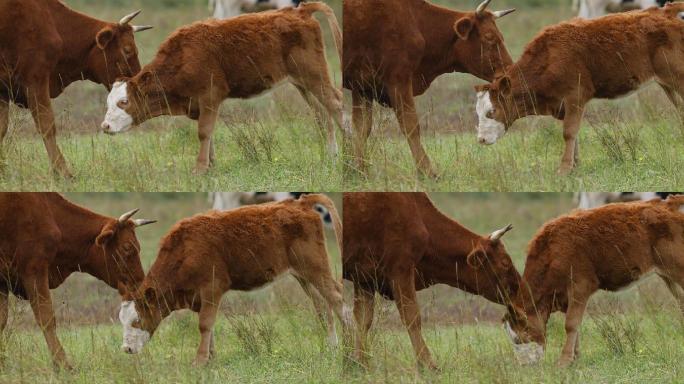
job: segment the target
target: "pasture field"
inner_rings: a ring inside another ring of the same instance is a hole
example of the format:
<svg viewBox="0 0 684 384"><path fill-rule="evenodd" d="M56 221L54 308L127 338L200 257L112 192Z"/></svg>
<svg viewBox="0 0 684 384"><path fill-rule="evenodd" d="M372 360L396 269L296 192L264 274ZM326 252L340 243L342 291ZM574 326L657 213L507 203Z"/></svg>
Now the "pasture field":
<svg viewBox="0 0 684 384"><path fill-rule="evenodd" d="M324 136L316 125L313 113L293 86L285 85L267 95L248 100L229 100L224 102L214 135L218 163L206 175L196 176L191 173L199 150L196 122L184 117L161 117L150 120L126 133L111 138L100 132L100 125L105 115L107 91L103 86L88 82L76 82L53 102L57 125L59 145L76 177L72 180L63 180L52 176L44 147L29 112L15 106L11 108L10 129L4 147L0 149L0 190L106 191L315 190L342 191L341 161L333 162L326 156ZM124 0L109 1L67 0L69 6L97 18L115 21L135 9L144 9L134 23L154 25L154 29L136 34L141 66L150 62L162 41L176 28L211 16L206 0L162 0L158 1ZM341 85L340 61L325 19L321 18L330 71L335 84ZM341 0L326 2L334 9L341 25ZM340 146L342 138L338 131Z"/></svg>
<svg viewBox="0 0 684 384"><path fill-rule="evenodd" d="M557 176L563 142L561 122L549 117L527 117L517 121L503 138L491 146L483 146L476 141L475 85L486 82L467 74L450 74L439 77L425 94L416 99L424 146L441 178L437 181L418 177L405 137L401 133L393 111L375 104L374 127L368 144L369 164L367 173L352 178L344 185L349 190L501 191L571 191L652 190L665 187L678 188L684 187L684 175L681 171L684 161L684 128L663 91L654 83L628 97L614 101L596 100L589 103L580 134L580 166L567 177ZM571 1L540 2L519 0L492 1L490 9L518 8L516 12L497 22L514 62L522 54L524 46L544 27L572 17ZM478 2L461 0L435 0L454 9L473 9ZM352 97L348 94L348 105Z"/></svg>
<svg viewBox="0 0 684 384"><path fill-rule="evenodd" d="M319 323L309 300L293 278L285 277L266 288L250 292L230 292L224 296L215 331L217 355L205 368L190 367L199 343L197 314L187 311L176 312L164 321L141 355L127 355L121 351L122 329L118 319L119 297L115 290L87 275L74 273L61 287L52 291L53 303L57 317L59 336L75 371L54 371L45 341L35 322L30 307L26 301L11 300L9 331L0 341L0 383L225 383L229 382L262 383L290 382L305 383L340 382L342 355L327 345L325 332ZM210 209L206 194L127 194L116 194L66 194L67 198L100 213L116 216L135 207L142 208L136 217L156 219L160 222L137 229L145 271L155 259L159 239L177 220ZM341 265L339 253L332 231L325 232L333 270L336 276L341 277ZM337 206L341 214L341 194L329 194Z"/></svg>
<svg viewBox="0 0 684 384"><path fill-rule="evenodd" d="M356 369L346 372L341 382L350 383L635 383L643 382L676 383L684 381L684 371L679 363L684 356L684 324L676 303L663 283L657 278L652 278L633 288L616 294L600 293L592 297L581 330L581 358L568 369L556 368L555 363L565 339L562 314L554 314L549 322L547 352L541 364L534 366L521 366L516 362L510 342L500 323L506 309L481 298L441 284L417 293L421 309L423 334L441 372L435 373L418 370L408 335L402 324L393 302L376 298L375 320L370 335L370 367L367 371ZM523 270L527 243L542 224L552 218L569 211L573 206L571 194L534 194L518 193L496 194L451 194L431 193L438 208L477 233L487 233L511 222L515 228L502 239L519 272Z"/></svg>

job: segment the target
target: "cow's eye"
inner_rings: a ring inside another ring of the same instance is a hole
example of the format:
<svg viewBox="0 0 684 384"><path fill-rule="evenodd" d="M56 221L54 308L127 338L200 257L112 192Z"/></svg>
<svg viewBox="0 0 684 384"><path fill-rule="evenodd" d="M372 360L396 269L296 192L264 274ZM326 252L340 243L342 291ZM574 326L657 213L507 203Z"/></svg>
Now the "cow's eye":
<svg viewBox="0 0 684 384"><path fill-rule="evenodd" d="M122 109L126 107L129 103L130 102L126 99L121 99L123 100L118 101L117 106Z"/></svg>
<svg viewBox="0 0 684 384"><path fill-rule="evenodd" d="M486 115L487 118L492 119L494 115L494 112L495 111L491 110L487 112Z"/></svg>

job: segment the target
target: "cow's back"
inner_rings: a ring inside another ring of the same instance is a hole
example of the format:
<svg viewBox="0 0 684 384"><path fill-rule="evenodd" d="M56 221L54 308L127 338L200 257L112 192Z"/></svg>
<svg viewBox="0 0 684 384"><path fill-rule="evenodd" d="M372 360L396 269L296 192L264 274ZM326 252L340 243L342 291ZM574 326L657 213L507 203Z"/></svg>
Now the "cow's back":
<svg viewBox="0 0 684 384"><path fill-rule="evenodd" d="M545 224L530 242L525 270L525 278L532 282L536 276L549 276L564 277L557 282L563 287L571 276L566 273L572 270L574 274L595 278L600 289L617 290L627 286L655 268L662 266L662 251L671 247L674 240L681 243L684 232L684 215L674 213L666 208L664 203L639 202L615 204L589 210L579 210Z"/></svg>
<svg viewBox="0 0 684 384"><path fill-rule="evenodd" d="M240 16L225 20L208 20L197 22L176 31L163 43L153 63L157 71L171 73L167 91L188 97L196 97L205 93L213 86L219 85L225 93L219 96L235 98L245 98L257 95L269 89L286 78L288 74L287 62L292 50L322 47L322 36L320 27L316 20L299 12L295 8Z"/></svg>
<svg viewBox="0 0 684 384"><path fill-rule="evenodd" d="M320 218L314 210L305 210L294 200L285 202L248 206L227 211L213 211L182 220L163 238L160 252L153 269L159 271L170 268L175 275L172 280L181 287L198 288L211 279L216 279L228 283L230 289L243 290L255 289L275 279L290 268L297 255L293 253L303 243L311 241L324 242L323 228Z"/></svg>

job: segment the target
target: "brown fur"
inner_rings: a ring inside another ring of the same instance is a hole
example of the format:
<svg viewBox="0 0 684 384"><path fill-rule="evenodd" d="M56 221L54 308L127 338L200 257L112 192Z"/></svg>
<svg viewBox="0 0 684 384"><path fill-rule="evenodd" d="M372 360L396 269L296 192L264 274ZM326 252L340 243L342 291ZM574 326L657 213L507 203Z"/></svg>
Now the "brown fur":
<svg viewBox="0 0 684 384"><path fill-rule="evenodd" d="M130 220L120 225L118 219L100 215L71 203L56 193L1 193L0 198L0 231L3 235L0 239L0 330L4 330L8 320L8 294L12 293L20 298L29 300L37 322L44 334L54 362L62 366L69 366L63 349L56 335L56 323L49 290L56 288L73 272L87 273L103 281L123 295L135 289L144 278L144 274L139 255L140 246L135 235L135 224Z"/></svg>
<svg viewBox="0 0 684 384"><path fill-rule="evenodd" d="M469 73L486 80L493 79L495 72L512 62L491 12L487 11L481 17L472 12L458 12L434 5L422 0L345 0L343 4L344 28L343 85L352 91L353 102L354 153L359 169L364 169L365 146L372 127L372 102L375 100L394 109L401 128L406 137L419 170L430 177L436 175L420 142L420 132L413 97L424 93L435 78L444 73L455 72Z"/></svg>
<svg viewBox="0 0 684 384"><path fill-rule="evenodd" d="M528 115L550 115L563 121L565 146L560 168L561 173L568 173L579 160L578 147L576 140L585 106L591 99L600 98L613 99L634 91L650 80L655 79L665 91L667 95L680 112L684 111L681 97L684 90L684 22L676 15L684 10L684 3L673 3L664 7L618 14L591 20L575 19L545 28L527 45L521 58L514 64L506 68L505 75L497 77L491 84L476 87L476 91L489 91L494 108L492 118L510 127L514 121Z"/></svg>
<svg viewBox="0 0 684 384"><path fill-rule="evenodd" d="M162 240L158 256L133 299L141 320L139 327L153 334L160 322L174 310L186 308L198 312L201 340L195 363L205 363L213 354L212 331L221 297L229 290L252 290L262 287L289 271L311 297L322 320L327 315L328 322L333 322L332 311L343 322L343 335L347 335L350 321L343 313L342 284L333 278L326 249L321 217L313 208L315 204L321 204L330 211L339 243L342 229L338 214L331 200L322 194L303 195L300 199L244 207L222 212L213 211L182 220L176 224Z"/></svg>
<svg viewBox="0 0 684 384"><path fill-rule="evenodd" d="M0 143L7 133L9 106L10 101L30 109L38 130L42 136L47 150L52 168L63 175L70 176L68 168L55 140L56 128L50 99L58 96L72 82L85 79L104 85L109 89L117 77L135 75L140 69L132 27L98 20L72 10L58 0L4 0L0 5Z"/></svg>
<svg viewBox="0 0 684 384"><path fill-rule="evenodd" d="M241 16L225 20L206 20L183 27L171 34L161 46L153 61L142 69L141 73L128 81L129 104L123 108L139 124L148 119L164 114L185 115L198 121L200 150L195 171L204 172L213 162L213 147L211 139L221 102L227 98L249 98L268 90L278 83L287 79L294 84L317 114L322 129L325 124L329 147L335 143L334 127L324 113L331 115L341 129L342 92L334 87L329 76L320 26L312 16L313 12L323 12L328 19L338 48L342 45L339 27L331 9L323 3L306 3L298 7Z"/></svg>
<svg viewBox="0 0 684 384"><path fill-rule="evenodd" d="M374 293L378 292L388 299L395 300L401 317L409 333L419 363L428 367L436 367L421 334L421 321L415 292L436 284L447 284L484 297L498 303L508 302L509 295L513 295L520 282L520 277L500 240L494 241L487 236L479 236L441 213L424 193L345 193L343 203L345 211L344 220L345 232L343 258L343 277L353 282L355 295L354 312L357 328L356 352L358 360L365 364L366 336L373 321Z"/></svg>
<svg viewBox="0 0 684 384"><path fill-rule="evenodd" d="M546 324L551 313L559 310L567 314L565 326L567 338L559 363L564 366L573 361L579 352L579 328L589 297L599 290L616 291L627 287L651 272L658 274L666 283L684 311L684 297L680 290L684 285L684 214L681 210L684 205L684 196L672 196L665 200L655 199L647 202L617 203L589 210L578 210L549 222L542 227L530 243L521 288L516 296L508 318L521 343L534 342L544 345L546 341Z"/></svg>

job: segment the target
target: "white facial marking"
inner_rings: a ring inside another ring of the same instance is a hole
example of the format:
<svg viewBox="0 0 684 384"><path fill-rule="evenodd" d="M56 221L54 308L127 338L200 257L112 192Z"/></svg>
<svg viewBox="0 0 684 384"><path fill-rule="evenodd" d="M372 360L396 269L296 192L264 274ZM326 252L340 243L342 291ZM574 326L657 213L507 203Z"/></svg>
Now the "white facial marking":
<svg viewBox="0 0 684 384"><path fill-rule="evenodd" d="M477 100L476 109L478 117L478 125L477 130L478 142L489 145L493 144L501 137L505 134L505 126L501 122L487 117L487 114L494 110L491 100L489 92L477 92Z"/></svg>
<svg viewBox="0 0 684 384"><path fill-rule="evenodd" d="M519 343L519 339L517 334L511 327L507 320L504 324L504 328L513 344L514 352L517 361L522 365L528 365L537 363L543 358L544 352L543 346L534 342L521 344Z"/></svg>
<svg viewBox="0 0 684 384"><path fill-rule="evenodd" d="M684 205L680 206L679 211L683 213L684 213Z"/></svg>
<svg viewBox="0 0 684 384"><path fill-rule="evenodd" d="M119 318L123 327L123 339L122 350L128 353L135 354L139 353L150 338L149 332L143 330L132 326L133 322L140 319L135 307L135 303L132 301L126 301L121 303Z"/></svg>
<svg viewBox="0 0 684 384"><path fill-rule="evenodd" d="M133 123L133 118L124 110L119 107L119 102L128 102L127 87L127 82L115 82L107 98L107 110L105 118L101 126L105 133L113 134L127 131Z"/></svg>

